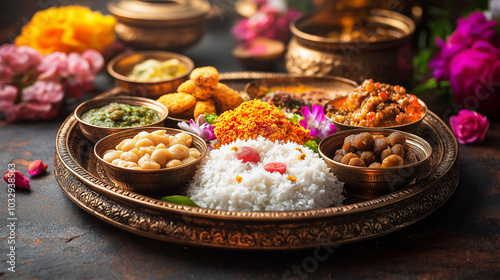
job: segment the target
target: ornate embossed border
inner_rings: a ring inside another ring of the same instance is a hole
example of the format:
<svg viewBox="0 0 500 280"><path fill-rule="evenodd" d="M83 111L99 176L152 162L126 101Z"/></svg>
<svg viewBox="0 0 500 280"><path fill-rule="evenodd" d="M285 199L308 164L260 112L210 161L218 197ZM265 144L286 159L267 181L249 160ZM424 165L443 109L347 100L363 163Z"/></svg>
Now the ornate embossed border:
<svg viewBox="0 0 500 280"><path fill-rule="evenodd" d="M443 150L437 159L439 163L425 179L410 187L398 192L372 200L319 210L279 212L236 212L194 208L172 204L138 194L119 189L103 181L80 166L71 155L70 151L75 145L70 143L69 135L77 130L76 121L70 116L61 126L56 139L55 169L56 177L63 191L79 206L93 215L115 226L140 235L171 242L203 246L246 249L263 249L270 250L293 249L314 247L320 244L331 245L359 241L384 235L413 223L427 216L443 204L454 192L459 180L458 145L452 133L442 121L431 113L425 122L431 129L432 133L438 133L444 144ZM225 79L248 79L265 77L265 74L249 72L230 73ZM115 90L104 94L116 94Z"/></svg>

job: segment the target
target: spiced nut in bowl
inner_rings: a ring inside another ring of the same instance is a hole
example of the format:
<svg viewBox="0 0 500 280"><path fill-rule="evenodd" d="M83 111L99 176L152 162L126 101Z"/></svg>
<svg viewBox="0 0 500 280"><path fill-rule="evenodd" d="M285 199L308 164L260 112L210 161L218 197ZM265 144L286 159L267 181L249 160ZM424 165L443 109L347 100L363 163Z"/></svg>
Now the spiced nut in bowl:
<svg viewBox="0 0 500 280"><path fill-rule="evenodd" d="M140 193L154 193L163 195L176 192L188 182L194 175L198 165L207 153L207 145L203 139L193 134L177 129L158 127L149 127L145 128L135 128L113 134L106 137L97 142L94 148L94 154L106 173L107 177L119 187L128 190Z"/></svg>
<svg viewBox="0 0 500 280"><path fill-rule="evenodd" d="M156 101L146 98L130 96L119 96L111 98L97 98L86 101L79 105L74 111L74 115L83 134L87 139L93 143L111 134L135 127L164 126L164 122L168 115L168 109L162 104Z"/></svg>
<svg viewBox="0 0 500 280"><path fill-rule="evenodd" d="M378 82L377 83L370 79L365 81L346 96L336 98L325 104L324 108L325 116L333 122L338 131L342 131L359 128L377 128L394 129L411 133L417 133L419 130L428 112L426 104L414 95L407 93L404 87L397 85L394 86Z"/></svg>
<svg viewBox="0 0 500 280"><path fill-rule="evenodd" d="M191 59L183 55L171 52L159 51L137 51L139 52L128 53L118 56L109 62L107 69L109 73L115 80L116 86L136 96L146 97L156 99L165 94L175 92L180 84L187 80L190 73L194 68L194 64Z"/></svg>
<svg viewBox="0 0 500 280"><path fill-rule="evenodd" d="M397 130L374 128L370 129L364 128L339 132L327 137L320 142L318 149L321 156L339 180L345 182L344 189L346 195L355 199L371 199L397 191L422 178L428 173L431 159L432 149L428 142L416 135Z"/></svg>

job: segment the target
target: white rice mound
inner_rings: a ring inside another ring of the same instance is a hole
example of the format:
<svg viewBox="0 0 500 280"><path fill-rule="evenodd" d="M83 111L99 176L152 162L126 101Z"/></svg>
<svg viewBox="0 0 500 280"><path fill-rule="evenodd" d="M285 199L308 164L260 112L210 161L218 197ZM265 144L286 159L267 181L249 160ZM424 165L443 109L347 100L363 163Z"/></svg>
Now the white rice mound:
<svg viewBox="0 0 500 280"><path fill-rule="evenodd" d="M235 211L285 211L318 209L341 205L344 198L342 194L343 184L330 171L327 165L318 155L310 149L292 142L282 143L278 141L274 143L259 136L258 140L238 140L211 151L202 161L194 177L187 186L187 195L202 208ZM260 163L244 163L236 158L236 152L231 148L246 146L254 148L260 155ZM272 173L264 170L262 166L271 162L286 162L287 168L283 175L277 172ZM295 183L286 178L291 175L296 178ZM239 184L236 180L236 176L243 178ZM303 153L307 155L301 161L299 157Z"/></svg>

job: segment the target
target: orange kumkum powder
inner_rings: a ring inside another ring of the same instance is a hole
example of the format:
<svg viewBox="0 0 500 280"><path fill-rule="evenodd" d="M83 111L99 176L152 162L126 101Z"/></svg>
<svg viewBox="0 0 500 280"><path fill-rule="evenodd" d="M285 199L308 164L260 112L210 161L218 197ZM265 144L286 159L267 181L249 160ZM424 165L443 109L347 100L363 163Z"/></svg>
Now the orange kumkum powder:
<svg viewBox="0 0 500 280"><path fill-rule="evenodd" d="M286 116L286 115L275 106L260 100L255 100L244 102L238 107L233 110L226 111L219 116L215 121L214 126L214 132L216 137L220 140L221 144L227 144L239 139L244 140L255 139L260 135L271 141L281 140L294 142L303 145L304 143L314 139L309 135L309 131L298 125L293 124Z"/></svg>

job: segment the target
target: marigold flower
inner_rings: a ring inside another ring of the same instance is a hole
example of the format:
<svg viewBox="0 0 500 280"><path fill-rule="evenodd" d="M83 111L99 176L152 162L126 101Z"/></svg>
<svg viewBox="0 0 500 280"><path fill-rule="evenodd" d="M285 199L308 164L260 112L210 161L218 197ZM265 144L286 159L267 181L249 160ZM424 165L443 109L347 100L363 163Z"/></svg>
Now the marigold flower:
<svg viewBox="0 0 500 280"><path fill-rule="evenodd" d="M72 52L82 53L87 49L93 49L102 53L105 47L109 45L115 40L114 27L116 23L116 19L110 15L103 16L99 11L92 11L87 7L72 5L73 6L52 7L46 10L35 13L30 22L23 27L22 32L15 40L15 44L19 46L24 45L30 46L37 50L43 54L48 54L58 51L63 52L68 54Z"/></svg>

